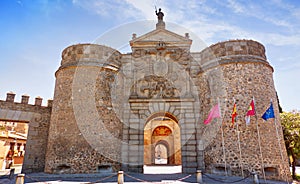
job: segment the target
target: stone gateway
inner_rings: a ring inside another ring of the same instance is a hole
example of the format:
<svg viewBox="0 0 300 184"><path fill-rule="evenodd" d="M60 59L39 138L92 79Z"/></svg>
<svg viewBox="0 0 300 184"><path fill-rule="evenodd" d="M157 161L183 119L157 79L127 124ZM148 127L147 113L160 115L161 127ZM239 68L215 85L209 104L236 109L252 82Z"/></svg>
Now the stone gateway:
<svg viewBox="0 0 300 184"><path fill-rule="evenodd" d="M47 130L43 129L43 133L49 136L39 136L44 144L37 149L44 150L44 154L37 155L34 145L38 138L29 134L23 172L44 171L48 173L79 173L112 172L120 170L143 173L146 167L157 166L180 166L182 173L195 173L199 169L211 173L245 176L251 172L256 172L262 177L281 180L290 179L288 160L280 124L276 92L273 80L273 68L266 59L264 45L252 40L234 40L217 43L197 52L190 52L192 41L186 33L183 37L166 29L164 21L159 20L154 30L141 36L133 35L133 39L129 42L132 52L124 54L115 49L103 45L91 44L79 44L70 46L63 50L61 65L55 74L56 80L54 98L51 106L43 107L43 113L36 112L38 119L32 118L36 123L48 121ZM221 118L216 118L206 125L202 124L215 104L220 106ZM265 122L260 117L270 105L270 100L273 101L276 119L270 119ZM245 122L245 118L250 102L255 99L256 116L252 116L249 126ZM237 120L232 128L231 115L234 102L237 106ZM11 102L1 101L1 109L23 109L5 105ZM34 165L34 157L43 163ZM35 127L31 127L31 121L29 117L29 133Z"/></svg>

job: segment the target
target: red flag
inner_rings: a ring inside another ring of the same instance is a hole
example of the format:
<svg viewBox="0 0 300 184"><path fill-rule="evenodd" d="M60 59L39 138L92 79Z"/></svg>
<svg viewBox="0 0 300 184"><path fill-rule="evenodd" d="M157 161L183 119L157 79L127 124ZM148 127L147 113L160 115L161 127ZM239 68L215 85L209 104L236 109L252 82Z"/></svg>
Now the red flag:
<svg viewBox="0 0 300 184"><path fill-rule="evenodd" d="M211 110L207 118L204 122L204 124L208 124L215 118L219 118L221 117L218 103L217 105L214 106Z"/></svg>
<svg viewBox="0 0 300 184"><path fill-rule="evenodd" d="M254 100L252 100L248 109L246 116L254 116L255 115L255 111Z"/></svg>
<svg viewBox="0 0 300 184"><path fill-rule="evenodd" d="M252 100L249 107L245 118L246 122L246 125L249 125L250 123L250 116L253 116L257 113L255 111L254 100Z"/></svg>
<svg viewBox="0 0 300 184"><path fill-rule="evenodd" d="M231 116L232 120L231 127L235 126L234 125L234 122L237 115L236 103L234 103L234 104Z"/></svg>

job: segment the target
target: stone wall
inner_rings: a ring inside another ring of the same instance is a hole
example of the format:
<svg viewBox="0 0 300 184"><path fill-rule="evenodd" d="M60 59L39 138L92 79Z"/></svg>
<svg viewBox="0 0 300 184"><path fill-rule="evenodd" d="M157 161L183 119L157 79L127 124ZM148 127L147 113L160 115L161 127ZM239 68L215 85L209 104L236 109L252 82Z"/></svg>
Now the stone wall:
<svg viewBox="0 0 300 184"><path fill-rule="evenodd" d="M106 171L115 171L119 170L120 164L120 144L119 142L122 131L119 121L116 117L111 109L110 88L110 82L112 82L114 73L106 72L105 66L109 66L111 63L116 62L114 54L115 50L104 46L88 44L81 44L68 47L63 52L61 66L56 73L56 82L49 134L45 172L52 173L89 173Z"/></svg>
<svg viewBox="0 0 300 184"><path fill-rule="evenodd" d="M14 102L15 94L9 92L5 101L0 100L0 119L6 121L13 121L20 122L29 123L29 127L26 146L25 156L22 169L22 173L41 172L44 170L45 162L45 155L48 136L48 132L49 126L52 101L48 101L48 107L41 106L42 102L42 98L38 97L35 100L35 105L28 104L29 96L23 95L22 98L21 103Z"/></svg>

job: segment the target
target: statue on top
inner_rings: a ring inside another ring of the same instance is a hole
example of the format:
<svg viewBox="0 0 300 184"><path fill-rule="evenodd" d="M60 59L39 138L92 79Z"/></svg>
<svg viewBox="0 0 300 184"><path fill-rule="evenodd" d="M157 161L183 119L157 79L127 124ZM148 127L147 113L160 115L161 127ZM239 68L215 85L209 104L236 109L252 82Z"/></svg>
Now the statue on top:
<svg viewBox="0 0 300 184"><path fill-rule="evenodd" d="M165 13L161 12L161 8L160 7L158 13L156 9L155 12L158 18L158 21L163 21L163 18L164 14Z"/></svg>

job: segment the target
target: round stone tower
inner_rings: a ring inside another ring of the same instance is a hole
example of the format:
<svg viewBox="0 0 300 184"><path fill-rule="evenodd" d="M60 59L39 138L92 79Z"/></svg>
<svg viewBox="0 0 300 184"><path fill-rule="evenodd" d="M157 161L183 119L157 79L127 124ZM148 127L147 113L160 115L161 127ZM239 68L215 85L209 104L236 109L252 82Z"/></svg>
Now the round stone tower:
<svg viewBox="0 0 300 184"><path fill-rule="evenodd" d="M199 155L204 154L204 161L206 171L225 174L242 175L246 176L253 171L259 173L261 177L265 176L270 179L278 179L285 180L289 178L289 169L283 136L280 122L276 91L274 86L273 75L273 69L268 62L265 55L265 49L263 45L255 41L249 40L234 40L217 43L211 46L202 51L198 57L201 67L201 71L197 77L197 83L201 89L200 98L204 105L201 107L203 112L209 112L212 104L217 102L217 97L219 99L221 118L216 136L212 137L202 131L198 131L198 139L203 141L204 147L204 153L199 152ZM251 122L247 126L245 122L245 117L252 99L254 99L256 115L251 117ZM264 121L261 117L270 105L270 101L272 101L275 113L275 119L271 119ZM238 117L233 127L231 126L232 122L231 115L234 104L236 103ZM205 113L203 119L207 118ZM204 142L208 142L207 146ZM216 101L212 102L213 98Z"/></svg>
<svg viewBox="0 0 300 184"><path fill-rule="evenodd" d="M112 110L111 106L110 90L109 83L114 80L115 70L117 70L121 56L119 52L111 48L104 46L92 44L80 44L70 46L63 51L61 65L56 74L56 80L53 104L46 157L45 172L52 173L87 173L113 171L119 170L120 164L120 146L119 142L121 135L121 128L120 123Z"/></svg>

